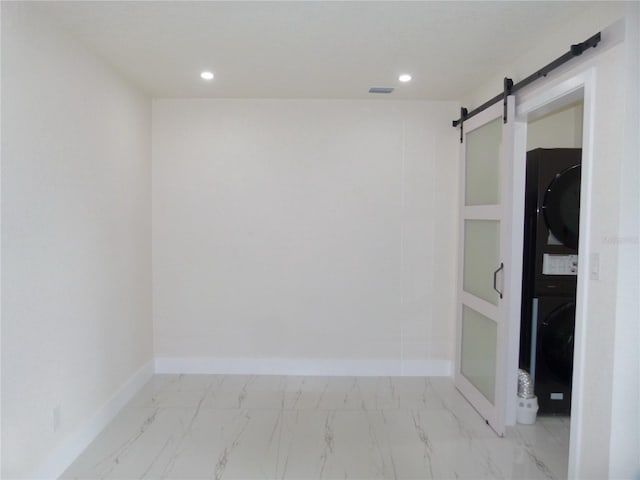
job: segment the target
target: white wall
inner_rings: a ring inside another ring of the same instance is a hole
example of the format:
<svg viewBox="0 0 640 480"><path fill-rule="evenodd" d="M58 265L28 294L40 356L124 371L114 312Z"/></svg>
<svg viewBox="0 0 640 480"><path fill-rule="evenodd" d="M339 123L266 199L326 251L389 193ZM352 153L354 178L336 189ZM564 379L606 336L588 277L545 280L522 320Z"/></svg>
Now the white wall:
<svg viewBox="0 0 640 480"><path fill-rule="evenodd" d="M269 373L404 374L428 371L447 375L453 350L457 197L456 132L449 125L457 110L455 103L379 101L267 100L154 100L153 105L153 299L155 352L160 370L223 371L230 369Z"/></svg>
<svg viewBox="0 0 640 480"><path fill-rule="evenodd" d="M46 20L41 21L27 2L2 3L2 426L2 478L34 478L35 472L49 461L47 457L85 429L102 407L152 356L150 262L150 101L133 89L79 45L53 29ZM53 409L59 406L60 426L53 432Z"/></svg>
<svg viewBox="0 0 640 480"><path fill-rule="evenodd" d="M610 443L610 461L609 478L640 477L640 294L640 174L640 59L640 4L636 3L635 23L629 22L627 32L626 62L628 66L623 82L626 93L624 108L624 132L624 158L620 171L620 205L618 217L619 224L618 235L612 239L605 239L607 243L616 243L618 247L617 312L623 313L617 316L614 343L614 359L612 385L612 431Z"/></svg>
<svg viewBox="0 0 640 480"><path fill-rule="evenodd" d="M589 280L586 322L581 326L585 331L584 360L585 374L582 397L582 416L579 429L572 430L572 442L575 446L573 475L579 479L632 478L640 469L640 451L638 393L640 378L639 358L637 274L638 266L637 216L638 212L637 186L640 182L638 175L638 103L637 86L640 82L638 71L638 2L624 4L601 5L578 17L555 35L542 38L535 48L496 74L496 78L474 91L465 99L464 104L471 109L500 90L503 76L511 76L516 82L566 51L570 44L580 42L625 16L623 41L618 43L619 30L604 30L601 44L522 92L521 101L550 85L556 84L588 69L595 70L595 89L593 153L592 215L586 232L590 253L600 255L599 280ZM630 293L629 284L636 285Z"/></svg>
<svg viewBox="0 0 640 480"><path fill-rule="evenodd" d="M527 127L527 151L537 148L582 148L583 108L582 103L577 103L553 112L541 118L529 123Z"/></svg>

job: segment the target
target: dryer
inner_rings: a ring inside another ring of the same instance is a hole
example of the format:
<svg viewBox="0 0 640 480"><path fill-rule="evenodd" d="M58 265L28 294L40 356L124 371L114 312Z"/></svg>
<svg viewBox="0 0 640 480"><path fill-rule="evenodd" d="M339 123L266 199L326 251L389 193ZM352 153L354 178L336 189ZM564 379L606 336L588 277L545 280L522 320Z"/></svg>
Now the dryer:
<svg viewBox="0 0 640 480"><path fill-rule="evenodd" d="M577 281L581 161L581 149L536 149L527 153L525 208L525 217L520 352L520 367L530 372L533 378L541 413L569 413L570 406L576 285Z"/></svg>

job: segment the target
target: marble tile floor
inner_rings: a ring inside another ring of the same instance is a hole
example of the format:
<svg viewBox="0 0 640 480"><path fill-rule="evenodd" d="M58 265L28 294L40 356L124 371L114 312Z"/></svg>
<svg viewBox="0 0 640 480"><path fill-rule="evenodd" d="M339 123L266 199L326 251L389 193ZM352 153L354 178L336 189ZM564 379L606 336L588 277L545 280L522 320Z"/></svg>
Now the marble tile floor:
<svg viewBox="0 0 640 480"><path fill-rule="evenodd" d="M240 376L218 375L155 375L97 438L62 475L63 479L299 479L566 479L569 432L569 418L539 417L535 425L510 427L505 438L498 438L454 387L451 378Z"/></svg>

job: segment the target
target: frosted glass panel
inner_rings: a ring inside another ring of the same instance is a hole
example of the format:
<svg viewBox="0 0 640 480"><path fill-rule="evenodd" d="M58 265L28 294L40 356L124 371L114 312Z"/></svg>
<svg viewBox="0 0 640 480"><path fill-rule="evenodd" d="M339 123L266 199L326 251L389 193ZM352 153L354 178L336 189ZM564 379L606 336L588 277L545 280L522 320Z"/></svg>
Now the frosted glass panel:
<svg viewBox="0 0 640 480"><path fill-rule="evenodd" d="M464 251L463 290L496 305L498 304L498 295L493 286L493 274L499 265L499 234L500 222L493 220L465 220L464 237Z"/></svg>
<svg viewBox="0 0 640 480"><path fill-rule="evenodd" d="M497 326L495 322L467 306L463 306L462 331L461 372L493 405L494 401L496 366L496 354Z"/></svg>
<svg viewBox="0 0 640 480"><path fill-rule="evenodd" d="M465 205L494 205L500 203L500 188L499 153L502 136L502 117L472 131L466 135L466 158Z"/></svg>

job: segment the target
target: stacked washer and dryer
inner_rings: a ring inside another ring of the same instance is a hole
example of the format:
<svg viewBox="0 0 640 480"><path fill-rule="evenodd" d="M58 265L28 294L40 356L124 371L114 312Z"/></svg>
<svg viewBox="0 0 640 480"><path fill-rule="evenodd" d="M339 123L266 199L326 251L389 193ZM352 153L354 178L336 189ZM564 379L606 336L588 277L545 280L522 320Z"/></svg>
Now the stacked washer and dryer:
<svg viewBox="0 0 640 480"><path fill-rule="evenodd" d="M519 367L530 372L539 404L539 414L569 414L571 407L571 390L575 321L575 306L577 279L581 162L581 149L556 148L552 149L538 148L527 153L524 245L520 350Z"/></svg>

